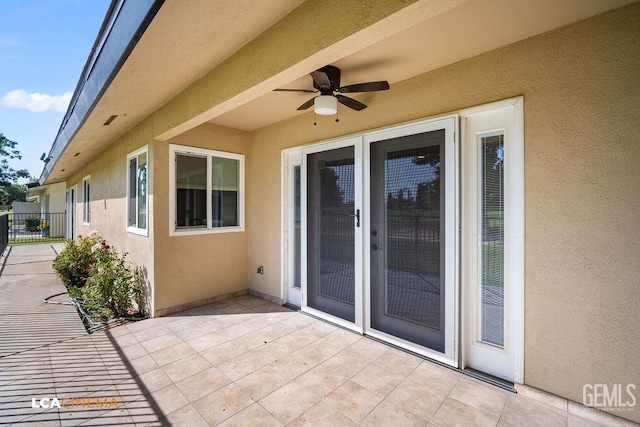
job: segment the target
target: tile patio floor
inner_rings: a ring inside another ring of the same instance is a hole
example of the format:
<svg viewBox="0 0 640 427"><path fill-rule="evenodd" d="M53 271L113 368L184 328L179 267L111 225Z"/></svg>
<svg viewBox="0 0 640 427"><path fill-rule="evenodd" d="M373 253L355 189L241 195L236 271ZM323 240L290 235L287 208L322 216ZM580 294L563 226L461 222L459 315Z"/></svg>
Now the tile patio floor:
<svg viewBox="0 0 640 427"><path fill-rule="evenodd" d="M399 426L419 425L448 426L460 425L513 426L530 425L553 426L632 425L618 418L592 411L578 404L525 387L518 394L510 393L367 338L252 296L246 295L161 318L150 319L104 331L51 343L0 358L0 425L82 425L271 426L292 425L348 426L353 425ZM35 409L30 406L32 397L89 398L118 402L118 408L90 408ZM56 320L52 316L51 325L55 329Z"/></svg>

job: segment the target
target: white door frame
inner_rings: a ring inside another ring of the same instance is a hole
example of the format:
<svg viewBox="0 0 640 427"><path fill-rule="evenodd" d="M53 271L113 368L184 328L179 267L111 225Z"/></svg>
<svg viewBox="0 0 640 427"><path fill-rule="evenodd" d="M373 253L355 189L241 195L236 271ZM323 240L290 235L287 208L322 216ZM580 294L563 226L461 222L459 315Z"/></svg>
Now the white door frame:
<svg viewBox="0 0 640 427"><path fill-rule="evenodd" d="M76 210L77 208L77 184L67 188L66 191L66 228L65 237L69 239L75 239L75 228L77 228L77 214ZM71 200L71 195L73 192L73 203Z"/></svg>
<svg viewBox="0 0 640 427"><path fill-rule="evenodd" d="M493 374L521 384L524 380L524 151L523 98L519 97L468 109L461 112L462 156L467 156L464 160L463 176L462 213L468 220L462 222L462 272L463 276L462 323L462 336L461 367L472 367L491 374L492 368L503 374ZM478 161L478 137L497 131L505 133L505 159L504 180L505 202L504 211L505 267L504 271L505 291L504 297L505 311L505 344L504 349L479 342L477 338L477 281L478 229L472 223L477 220L479 182L476 165ZM511 110L512 118L508 124L493 119L490 113ZM486 116L486 122L475 126L474 131L467 120ZM474 357L479 366L472 366ZM477 219L468 219L475 215Z"/></svg>
<svg viewBox="0 0 640 427"><path fill-rule="evenodd" d="M294 181L293 176L293 170L295 166L300 166L302 175L302 147L282 150L281 159L282 171L281 176L282 180L281 185L281 231L281 299L287 303L300 307L302 303L301 290L293 287L294 267L294 257L297 255L294 249L294 219L292 215L292 210L294 201L293 186ZM297 249L301 252L301 247Z"/></svg>

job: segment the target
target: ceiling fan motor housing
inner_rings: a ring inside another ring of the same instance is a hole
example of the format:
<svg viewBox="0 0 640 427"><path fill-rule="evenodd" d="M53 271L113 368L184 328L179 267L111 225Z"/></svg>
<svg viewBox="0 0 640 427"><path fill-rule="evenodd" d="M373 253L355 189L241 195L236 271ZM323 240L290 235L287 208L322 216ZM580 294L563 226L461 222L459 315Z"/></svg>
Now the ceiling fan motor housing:
<svg viewBox="0 0 640 427"><path fill-rule="evenodd" d="M325 87L318 85L314 80L313 86L317 89L323 94L331 94L335 91L340 87L341 72L339 68L331 65L327 65L317 70L318 71L326 74L328 78L330 83L330 87Z"/></svg>

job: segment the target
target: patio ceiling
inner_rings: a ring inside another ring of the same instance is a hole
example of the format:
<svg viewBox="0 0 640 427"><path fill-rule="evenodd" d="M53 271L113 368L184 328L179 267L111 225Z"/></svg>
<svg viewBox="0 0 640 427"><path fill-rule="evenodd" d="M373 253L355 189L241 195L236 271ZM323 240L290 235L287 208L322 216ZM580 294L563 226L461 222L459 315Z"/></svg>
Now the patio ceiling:
<svg viewBox="0 0 640 427"><path fill-rule="evenodd" d="M256 63L255 67L275 68L263 82L233 95L225 102L213 102L207 111L195 111L188 117L179 117L172 129L159 129L156 138L166 139L207 121L212 123L249 131L304 113L295 109L313 95L302 93L273 93L275 87L310 88L311 80L307 73L329 63L342 68L342 85L375 80L387 80L393 84L438 68L633 2L633 0L548 0L443 0L439 2L419 1L346 38L347 43L337 42L319 49L306 59L279 71L274 64ZM244 0L215 2L215 8L209 0L166 0L154 19L113 81L59 159L55 159L46 183L64 180L136 125L167 105L181 101L172 98L186 89L196 86L199 80L302 4L303 0L274 0L267 2ZM377 102L385 93L358 95L364 103ZM308 2L303 7L322 8L324 3ZM108 126L103 125L112 114L118 117ZM407 12L411 7L413 11L424 11L424 15ZM191 107L186 98L182 106Z"/></svg>
<svg viewBox="0 0 640 427"><path fill-rule="evenodd" d="M371 81L388 80L393 90L393 84L436 69L480 54L575 22L631 2L626 0L565 0L561 1L551 0L471 0L384 40L371 45L360 51L331 63L342 70L342 85ZM307 113L312 110L296 111L297 107L315 95L304 93L286 93L270 92L229 112L212 119L211 123L251 131L294 116ZM282 88L312 88L311 77L306 74L292 82L282 84ZM384 99L384 93L374 94L348 95L367 103Z"/></svg>

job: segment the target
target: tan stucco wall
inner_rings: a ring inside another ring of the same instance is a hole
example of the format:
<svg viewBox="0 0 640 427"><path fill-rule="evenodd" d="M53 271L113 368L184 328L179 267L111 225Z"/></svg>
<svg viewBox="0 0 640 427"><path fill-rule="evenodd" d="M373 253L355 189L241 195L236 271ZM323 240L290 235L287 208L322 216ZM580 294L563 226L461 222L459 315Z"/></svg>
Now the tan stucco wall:
<svg viewBox="0 0 640 427"><path fill-rule="evenodd" d="M253 132L250 158L256 162L248 173L251 191L248 201L249 251L249 288L280 297L280 173L281 149L440 114L520 95L524 95L525 137L525 204L526 212L525 275L525 383L580 402L584 383L640 383L640 283L640 220L640 123L640 3L635 4L396 84L387 92L367 95L359 98L370 106L360 114L341 108L339 125L330 118L321 118L315 127L311 113ZM615 414L640 422L640 410ZM257 265L265 265L264 277L254 273Z"/></svg>
<svg viewBox="0 0 640 427"><path fill-rule="evenodd" d="M44 190L40 196L41 204L44 197L47 196L49 197L49 203L48 210L49 212L58 213L65 212L66 206L66 186L64 182L46 185Z"/></svg>
<svg viewBox="0 0 640 427"><path fill-rule="evenodd" d="M150 127L139 126L118 140L67 180L67 187L77 186L77 201L76 205L77 235L87 235L93 230L97 231L121 253L128 253L127 259L134 265L143 268L148 282L153 283L154 275L153 260L154 255L153 232L153 216L148 214L148 237L126 232L126 197L127 155L147 144L150 164L153 168L154 160L153 147ZM82 179L90 174L91 217L89 226L83 225L82 221L83 205L83 192ZM152 212L154 204L153 177L148 173L148 213Z"/></svg>
<svg viewBox="0 0 640 427"><path fill-rule="evenodd" d="M155 223L155 271L156 311L242 290L247 289L247 231L239 232L169 237L169 144L185 145L245 155L245 178L250 170L249 151L250 137L248 133L209 124L204 124L166 142L155 141L153 171L156 178L155 185L156 200L154 213ZM250 192L245 188L247 200Z"/></svg>

